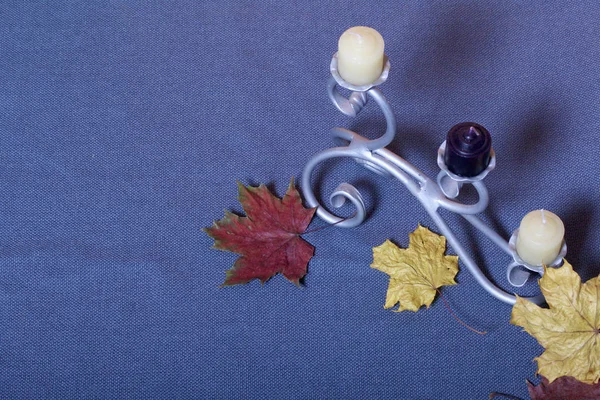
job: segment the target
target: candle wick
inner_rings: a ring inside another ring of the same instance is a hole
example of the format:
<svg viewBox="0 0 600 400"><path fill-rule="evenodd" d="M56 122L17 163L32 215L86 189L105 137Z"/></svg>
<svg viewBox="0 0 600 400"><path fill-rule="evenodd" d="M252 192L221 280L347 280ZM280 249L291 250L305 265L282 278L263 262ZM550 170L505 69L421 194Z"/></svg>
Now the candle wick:
<svg viewBox="0 0 600 400"><path fill-rule="evenodd" d="M541 209L541 213L542 221L543 224L546 224L546 221L544 209Z"/></svg>

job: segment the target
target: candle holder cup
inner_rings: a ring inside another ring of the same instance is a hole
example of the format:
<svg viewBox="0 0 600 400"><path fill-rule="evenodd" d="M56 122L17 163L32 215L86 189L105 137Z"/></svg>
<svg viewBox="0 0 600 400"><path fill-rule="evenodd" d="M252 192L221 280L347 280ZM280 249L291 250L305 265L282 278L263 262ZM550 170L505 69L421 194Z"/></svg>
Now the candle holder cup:
<svg viewBox="0 0 600 400"><path fill-rule="evenodd" d="M518 227L513 233L509 241L509 246L513 260L508 266L506 276L511 285L515 287L522 287L532 276L543 275L544 271L544 265L534 265L526 262L520 257L516 249L516 245L519 233ZM564 258L567 252L567 246L565 241L563 240L559 253L556 258L545 266L551 268L560 267L563 263Z"/></svg>
<svg viewBox="0 0 600 400"><path fill-rule="evenodd" d="M515 304L516 296L503 290L489 280L462 245L438 211L440 208L459 214L506 253L512 260L507 269L507 276L510 284L516 287L523 286L532 273L543 274L543 267L530 265L521 260L515 250L516 232L510 242L487 225L477 215L485 210L489 202L489 195L483 180L496 166L496 157L490 143L486 143L488 153L484 154L487 165L478 165L472 174L457 175L446 163L445 156L447 141L443 142L438 151L438 164L440 171L436 180L431 179L416 167L400 156L385 148L394 139L396 131L396 120L391 107L378 87L387 79L391 67L388 59L384 54L384 66L380 77L371 84L356 86L344 81L337 71L337 53L333 56L330 66L331 75L327 87L330 100L345 115L355 117L366 105L369 99L374 100L382 111L387 124L386 131L377 139L368 139L351 130L338 127L331 130L332 137L344 140L348 145L326 149L318 153L310 159L303 170L302 185L307 204L317 208L316 214L326 222L345 228L358 226L367 218L366 208L360 192L349 183L341 183L329 197L333 208L339 208L347 201L351 202L357 211L351 218L342 218L332 213L318 201L311 187L311 175L321 162L335 158L349 157L368 169L377 173L395 178L403 184L407 189L422 205L469 271L486 291L494 297L509 304ZM473 185L479 199L473 204L464 204L455 200L464 184ZM526 298L538 304L545 302L542 294ZM337 89L338 85L352 92L347 99ZM486 129L473 123L474 134L479 135ZM558 265L566 253L566 243L556 261ZM467 132L465 141L479 140Z"/></svg>
<svg viewBox="0 0 600 400"><path fill-rule="evenodd" d="M446 140L440 146L438 150L437 164L440 169L440 171L437 177L437 181L443 193L449 198L456 198L460 194L460 190L464 184L467 184L481 181L496 167L496 161L495 152L491 148L489 162L486 168L475 176L463 176L453 173L448 167L445 160L446 148Z"/></svg>

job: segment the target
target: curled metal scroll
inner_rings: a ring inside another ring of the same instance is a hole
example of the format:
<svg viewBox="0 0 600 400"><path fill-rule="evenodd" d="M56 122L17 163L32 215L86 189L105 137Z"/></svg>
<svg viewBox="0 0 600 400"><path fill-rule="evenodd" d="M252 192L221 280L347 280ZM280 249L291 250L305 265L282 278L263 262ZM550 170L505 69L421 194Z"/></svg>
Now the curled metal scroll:
<svg viewBox="0 0 600 400"><path fill-rule="evenodd" d="M310 182L311 176L318 164L329 159L343 157L349 157L374 171L395 176L407 185L414 184L405 173L383 158L374 154L372 150L378 150L388 145L394 139L396 128L396 121L391 107L379 89L373 87L366 92L352 92L348 100L337 91L337 81L332 77L329 81L328 87L329 97L339 110L348 116L355 116L366 103L366 99L371 98L380 106L387 121L387 127L385 133L377 139L367 139L350 130L342 128L334 128L331 132L334 137L349 142L348 146L331 148L316 154L305 166L302 179L302 186L308 206L317 207L317 215L328 223L336 224L340 227L350 228L360 225L366 217L366 208L358 190L349 183L342 183L336 190L335 195L332 199L332 205L337 208L345 202L338 200L342 198L349 200L357 210L353 217L345 219L331 213L319 203L312 189Z"/></svg>
<svg viewBox="0 0 600 400"><path fill-rule="evenodd" d="M332 213L318 201L311 187L311 176L319 164L330 159L348 157L375 172L393 177L400 181L421 203L461 260L480 285L495 298L513 305L516 300L515 295L502 290L489 280L466 251L438 212L439 207L462 216L495 244L511 257L515 254L507 241L475 215L485 211L489 201L488 191L482 179L495 166L495 156L490 166L479 176L466 179L454 177L442 164L440 174L436 180L431 179L406 160L385 148L394 139L396 128L396 120L390 105L376 86L363 91L353 91L347 99L337 89L339 77L334 74L327 86L330 99L340 112L352 117L358 114L370 99L376 102L382 111L387 123L386 131L377 139L367 139L355 132L344 128L334 128L331 132L335 138L343 139L348 145L324 150L310 159L304 169L302 177L302 186L308 206L317 207L317 215L328 223L347 228L358 226L366 219L367 214L365 205L359 191L349 183L341 183L330 197L331 204L335 209L340 207L349 200L357 211L352 217L345 219ZM479 195L475 204L465 204L455 200L463 184L471 184ZM538 304L544 303L543 295L526 298ZM509 270L520 264L516 261L509 265ZM454 180L458 183L454 187L448 180Z"/></svg>

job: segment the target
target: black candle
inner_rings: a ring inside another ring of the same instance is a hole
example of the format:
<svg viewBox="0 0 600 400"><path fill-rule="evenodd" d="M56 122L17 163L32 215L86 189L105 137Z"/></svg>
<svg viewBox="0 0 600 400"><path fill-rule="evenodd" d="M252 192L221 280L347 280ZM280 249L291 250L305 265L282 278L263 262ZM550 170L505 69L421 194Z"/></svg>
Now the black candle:
<svg viewBox="0 0 600 400"><path fill-rule="evenodd" d="M491 144L491 137L488 131L482 126L478 124L470 122L464 122L456 125L451 128L447 135L444 160L449 171L457 175L465 177L472 177L477 175L484 171L488 165L490 160Z"/></svg>

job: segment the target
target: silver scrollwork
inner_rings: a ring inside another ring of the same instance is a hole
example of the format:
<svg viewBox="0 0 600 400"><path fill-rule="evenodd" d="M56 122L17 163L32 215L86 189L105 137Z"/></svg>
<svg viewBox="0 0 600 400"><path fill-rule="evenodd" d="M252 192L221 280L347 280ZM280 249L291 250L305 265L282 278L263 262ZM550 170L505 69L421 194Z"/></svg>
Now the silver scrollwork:
<svg viewBox="0 0 600 400"><path fill-rule="evenodd" d="M337 73L335 55L331 65L332 76L327 85L329 96L334 105L344 114L353 117L359 113L369 100L375 101L382 111L387 123L387 129L381 137L374 139L367 139L355 132L342 128L332 128L332 135L347 142L346 146L330 148L319 153L309 160L303 171L302 186L308 206L317 207L317 215L328 223L347 228L354 227L362 223L366 218L366 208L360 192L349 183L341 183L329 198L334 209L340 207L349 200L357 210L352 217L345 219L332 213L318 201L311 187L311 177L318 164L329 159L348 157L373 171L396 178L418 199L464 264L480 285L495 298L513 305L516 300L515 295L502 290L487 278L458 240L448 225L437 211L441 208L459 214L515 260L509 266L509 273L522 263L514 258L515 252L508 242L475 215L485 211L489 201L489 195L482 179L495 167L495 157L492 151L492 160L486 170L476 177L466 178L453 176L443 164L443 144L438 155L441 171L436 180L431 179L417 168L401 157L385 148L394 138L396 130L396 120L390 105L376 85L360 88L355 87L343 81ZM455 200L464 184L471 184L479 195L475 204L464 204ZM516 273L510 282L518 286L524 283L525 275ZM346 99L337 89L338 85L354 91ZM526 298L538 304L544 303L543 295ZM389 62L386 58L386 67L378 84L384 81L389 70ZM529 267L526 272L540 272ZM561 258L567 252L565 244Z"/></svg>

